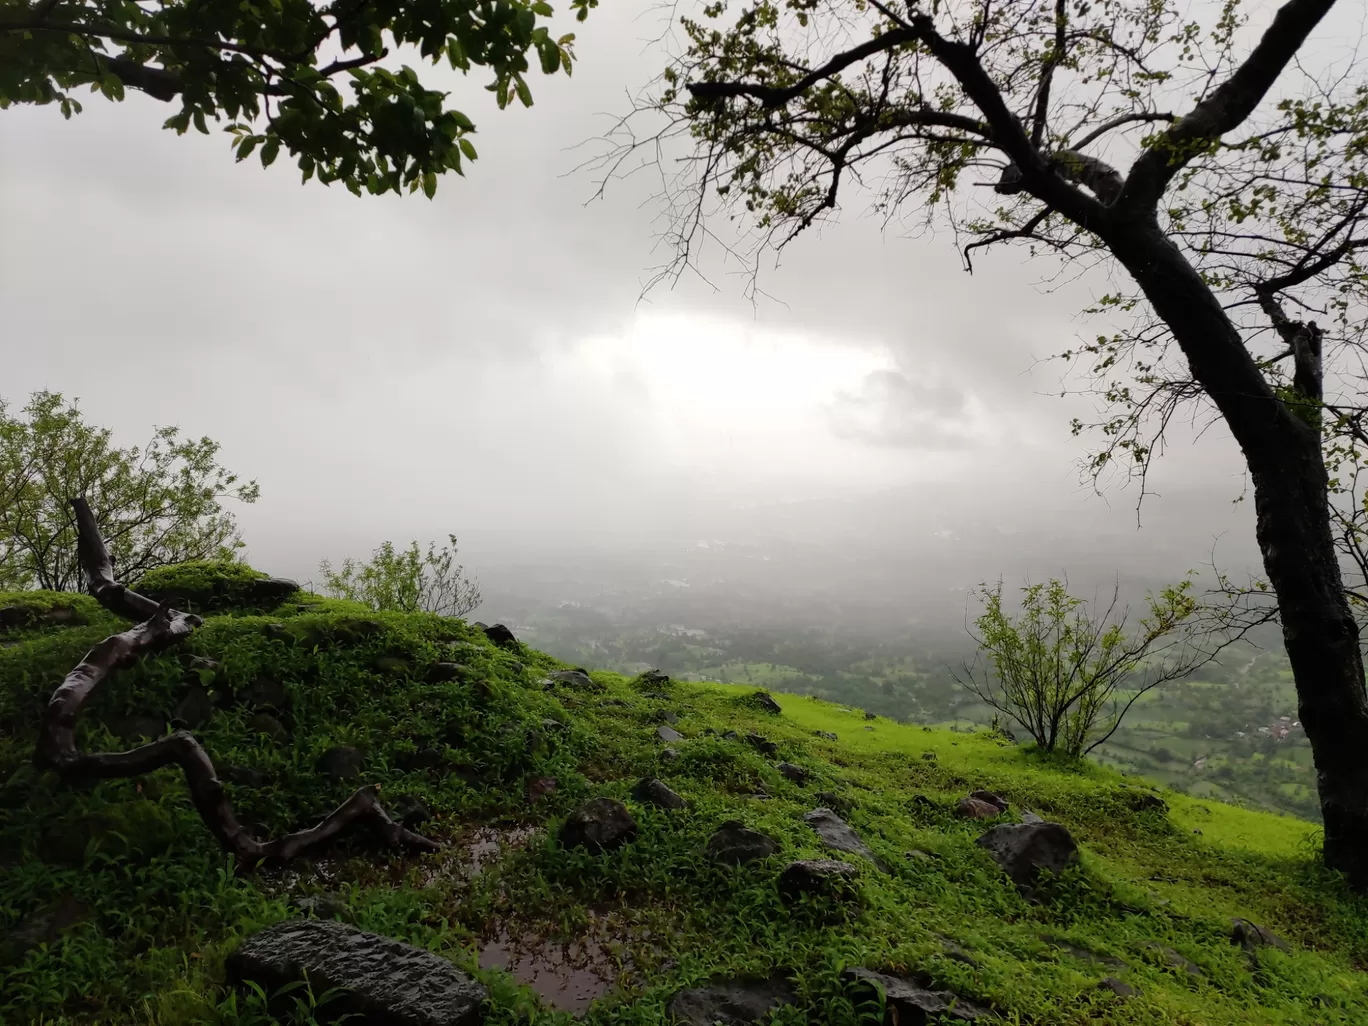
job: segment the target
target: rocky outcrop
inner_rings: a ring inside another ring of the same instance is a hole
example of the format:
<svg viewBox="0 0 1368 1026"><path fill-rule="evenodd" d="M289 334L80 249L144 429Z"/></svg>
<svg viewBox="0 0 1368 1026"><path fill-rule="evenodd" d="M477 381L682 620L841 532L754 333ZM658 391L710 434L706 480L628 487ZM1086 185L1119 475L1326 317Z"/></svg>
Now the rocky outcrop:
<svg viewBox="0 0 1368 1026"><path fill-rule="evenodd" d="M739 821L733 820L723 823L708 841L707 852L713 860L720 863L738 865L762 859L777 853L779 849L778 843L763 833L747 828Z"/></svg>
<svg viewBox="0 0 1368 1026"><path fill-rule="evenodd" d="M1291 951L1290 946L1285 940L1266 928L1241 918L1237 918L1232 921L1231 943L1240 946L1248 955L1255 956L1261 948L1272 947L1282 951Z"/></svg>
<svg viewBox="0 0 1368 1026"><path fill-rule="evenodd" d="M668 744L678 741L683 740L683 735L670 726L662 725L656 729L655 734L657 739Z"/></svg>
<svg viewBox="0 0 1368 1026"><path fill-rule="evenodd" d="M766 978L749 978L713 982L706 985L677 992L668 1003L667 1012L670 1017L688 1026L753 1026L766 1020L774 1010L786 1004L793 1004L796 997L791 985L780 974Z"/></svg>
<svg viewBox="0 0 1368 1026"><path fill-rule="evenodd" d="M256 983L269 993L299 979L307 978L315 995L336 987L340 996L320 1009L321 1016L334 1021L350 1014L373 1026L473 1026L482 1021L487 989L445 959L405 943L328 919L296 919L284 921L251 935L227 960L227 973L232 984Z"/></svg>
<svg viewBox="0 0 1368 1026"><path fill-rule="evenodd" d="M663 809L678 810L686 807L686 800L657 778L647 778L638 782L632 793L633 798L645 804L649 804Z"/></svg>
<svg viewBox="0 0 1368 1026"><path fill-rule="evenodd" d="M493 644L506 648L512 648L518 645L516 637L508 627L502 624L487 625L480 623L473 624L481 630Z"/></svg>
<svg viewBox="0 0 1368 1026"><path fill-rule="evenodd" d="M848 981L882 991L885 997L885 1023L889 1026L923 1026L930 1023L984 1022L997 1018L991 1010L961 998L949 990L931 990L912 979L861 968L852 968L844 971L842 977Z"/></svg>
<svg viewBox="0 0 1368 1026"><path fill-rule="evenodd" d="M857 868L849 863L833 860L823 859L819 860L803 860L790 863L781 873L778 880L778 888L782 896L792 900L805 894L836 896L848 890L858 874Z"/></svg>
<svg viewBox="0 0 1368 1026"><path fill-rule="evenodd" d="M993 828L978 838L976 843L987 850L997 863L1020 889L1029 890L1043 871L1058 875L1078 860L1078 847L1066 827L1056 823L1042 822L1033 824L1002 825Z"/></svg>
<svg viewBox="0 0 1368 1026"><path fill-rule="evenodd" d="M993 804L971 796L967 796L959 799L956 806L956 814L962 818L971 819L990 819L1001 815L1002 810Z"/></svg>
<svg viewBox="0 0 1368 1026"><path fill-rule="evenodd" d="M799 785L805 784L809 776L808 771L797 765L786 762L780 762L776 768L780 774L788 780Z"/></svg>
<svg viewBox="0 0 1368 1026"><path fill-rule="evenodd" d="M634 839L637 833L637 824L626 807L620 802L604 797L600 797L586 802L573 812L562 827L559 837L561 844L567 848L584 848L592 853L597 854L618 848Z"/></svg>
<svg viewBox="0 0 1368 1026"><path fill-rule="evenodd" d="M781 713L782 709L775 699L765 691L756 691L749 699L749 704L758 709L767 713L777 715Z"/></svg>
<svg viewBox="0 0 1368 1026"><path fill-rule="evenodd" d="M885 862L873 853L854 830L829 808L818 808L804 815L804 819L827 847L864 857L874 864L879 870L885 873L891 872Z"/></svg>

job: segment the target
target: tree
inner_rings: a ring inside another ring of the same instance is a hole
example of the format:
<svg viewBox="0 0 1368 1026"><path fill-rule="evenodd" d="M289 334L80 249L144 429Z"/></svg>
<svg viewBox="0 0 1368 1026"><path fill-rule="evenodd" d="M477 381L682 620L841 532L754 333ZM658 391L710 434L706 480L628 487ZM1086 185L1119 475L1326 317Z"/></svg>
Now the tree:
<svg viewBox="0 0 1368 1026"><path fill-rule="evenodd" d="M0 0L0 109L15 103L56 104L68 119L82 108L71 92L86 85L111 100L122 100L128 88L180 106L164 125L183 135L191 126L208 135L208 120L226 121L239 162L256 151L264 167L276 160L282 145L296 160L305 180L340 181L354 194L421 189L431 198L439 175L476 158L471 118L447 103L447 94L427 88L412 67L381 63L396 49L461 71L487 68L494 78L488 86L502 109L516 97L525 107L533 103L527 79L532 51L543 73L572 72L574 34L553 37L542 20L554 14L546 0L402 0L384 5L362 0L285 0L260 6L168 0L154 4L120 3L113 0ZM570 0L581 21L598 0Z"/></svg>
<svg viewBox="0 0 1368 1026"><path fill-rule="evenodd" d="M1194 405L1225 425L1241 449L1255 497L1258 543L1297 686L1300 715L1313 749L1324 821L1324 860L1360 886L1368 885L1368 705L1359 638L1332 526L1368 442L1360 354L1367 279L1361 257L1368 240L1368 92L1349 67L1316 73L1306 43L1335 0L1291 0L1247 26L1234 0L1190 10L1172 0L938 0L892 5L881 0L752 0L732 17L720 2L682 23L688 44L624 127L626 141L610 158L609 175L633 169L632 153L667 154L671 135L681 135L691 150L680 177L665 177L676 205L674 272L693 262L713 216L724 212L752 226L754 253L783 246L834 209L848 186L877 181L877 208L891 220L915 213L952 225L968 270L976 253L1007 242L1105 273L1117 284L1096 306L1116 327L1065 356L1090 359L1102 441L1090 468L1097 474L1116 463L1143 478L1173 416ZM993 169L992 196L963 186L978 169ZM665 117L644 135L638 120Z"/></svg>
<svg viewBox="0 0 1368 1026"><path fill-rule="evenodd" d="M1026 585L1016 619L1003 610L1003 582L977 590L985 608L975 622L974 640L988 660L987 671L971 664L955 679L990 707L1020 723L1041 750L1079 759L1111 738L1134 702L1154 688L1187 675L1206 659L1183 630L1198 610L1188 579L1149 598L1149 612L1134 632L1126 631L1127 610L1118 611L1119 588L1104 611L1094 615L1084 601L1069 594L1066 583L1052 578L1047 584Z"/></svg>
<svg viewBox="0 0 1368 1026"><path fill-rule="evenodd" d="M68 404L60 393L33 392L21 418L11 417L0 399L0 572L0 588L38 587L59 591L79 590L83 576L78 551L78 528L68 496L85 496L122 581L132 581L154 568L190 560L229 559L243 546L232 512L222 506L226 498L255 503L260 491L255 481L243 482L216 462L220 444L208 438L182 438L177 427L158 428L144 448L113 446L112 431L88 425L75 400Z"/></svg>
<svg viewBox="0 0 1368 1026"><path fill-rule="evenodd" d="M374 551L369 562L364 563L348 558L336 572L326 559L319 565L326 592L333 596L361 602L377 610L390 610L411 613L421 611L457 618L465 616L479 606L481 599L478 583L466 577L463 566L455 563L457 536L449 535L449 544L438 550L435 542L430 542L426 554L421 553L416 539L406 550L398 551L388 540Z"/></svg>

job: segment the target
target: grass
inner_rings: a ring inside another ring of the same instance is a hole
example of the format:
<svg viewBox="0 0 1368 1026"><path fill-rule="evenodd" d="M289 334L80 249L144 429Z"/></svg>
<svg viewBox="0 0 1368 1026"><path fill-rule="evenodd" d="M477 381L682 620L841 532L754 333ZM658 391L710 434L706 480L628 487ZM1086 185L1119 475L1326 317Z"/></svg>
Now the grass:
<svg viewBox="0 0 1368 1026"><path fill-rule="evenodd" d="M122 747L108 726L129 714L169 713L192 684L214 691L220 705L196 732L216 760L267 773L266 786L228 785L240 817L279 832L314 822L358 783L330 781L315 765L330 745L355 744L367 752L363 775L389 797L420 797L435 815L424 831L451 844L437 856L406 857L353 837L320 860L254 874L235 873L195 814L177 771L69 788L30 767L36 722L52 687L112 625L106 614L82 607L84 620L0 636L0 939L52 908L79 908L74 924L26 950L0 940L0 1023L270 1024L265 995L224 988L223 960L245 934L293 914L298 895L325 890L340 896L350 922L448 956L491 986L490 1023L570 1023L503 970L479 967L479 952L493 934L563 941L595 935L615 946L620 986L588 1009L589 1026L659 1024L671 993L717 975L792 971L803 1007L778 1012L778 1024L876 1022L840 979L849 965L923 972L965 997L997 1006L1007 1022L1133 1026L1350 1026L1368 1021L1368 905L1317 866L1318 829L1309 823L1164 791L1167 810L1136 810L1149 784L1097 765L1061 766L993 736L903 725L808 698L780 694L777 717L747 702L755 686L674 683L665 687L598 672L594 692L541 681L559 663L533 650L502 651L463 623L422 615L368 614L303 598L265 616L210 616L185 647L130 668L94 700L82 722L81 743L90 750ZM954 816L956 798L983 786L1028 809L1068 826L1083 847L1081 864L1050 884L1043 904L1024 900L974 841L985 827ZM774 881L789 859L829 855L801 818L825 791L850 804L849 821L893 871L884 876L859 857L858 904L782 902ZM627 801L640 827L637 841L602 857L559 847L555 826L581 801L603 795ZM734 818L779 840L780 855L742 868L717 867L703 855L711 831ZM475 875L462 869L464 843L476 825L543 828ZM1285 936L1293 950L1261 954L1256 971L1228 938L1232 916L1249 918ZM264 679L284 690L288 744L252 731L253 693ZM692 804L671 814L633 802L629 791L641 776L659 776ZM800 787L729 730L760 732L812 776ZM653 730L666 710L677 715L679 759L664 763ZM310 1023L323 996L297 990L286 1022ZM1140 991L1125 1001L1095 989L1101 976L1117 974ZM455 681L428 683L428 668L439 659L464 664ZM1174 969L1152 943L1175 951L1202 968L1201 978ZM529 800L528 781L555 776L556 790ZM1077 951L1123 960L1126 969L1094 963ZM947 942L970 953L974 966L947 956Z"/></svg>

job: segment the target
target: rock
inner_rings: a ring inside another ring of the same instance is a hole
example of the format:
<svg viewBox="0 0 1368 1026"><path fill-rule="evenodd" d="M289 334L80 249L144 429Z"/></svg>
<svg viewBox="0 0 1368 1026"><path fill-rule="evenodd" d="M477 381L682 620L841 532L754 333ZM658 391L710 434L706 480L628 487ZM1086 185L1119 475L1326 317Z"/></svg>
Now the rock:
<svg viewBox="0 0 1368 1026"><path fill-rule="evenodd" d="M819 730L814 732L814 735L829 740L834 741L838 740L838 735L832 732Z"/></svg>
<svg viewBox="0 0 1368 1026"><path fill-rule="evenodd" d="M538 776L530 781L527 788L529 799L535 801L543 795L555 792L558 787L558 779L553 776Z"/></svg>
<svg viewBox="0 0 1368 1026"><path fill-rule="evenodd" d="M749 699L749 704L762 711L772 714L779 714L783 711L780 706L774 698L766 692L762 690L754 693Z"/></svg>
<svg viewBox="0 0 1368 1026"><path fill-rule="evenodd" d="M847 890L859 873L857 868L851 864L834 860L823 859L819 860L801 860L790 863L781 873L778 880L779 891L785 898L794 899L804 894L837 894Z"/></svg>
<svg viewBox="0 0 1368 1026"><path fill-rule="evenodd" d="M936 752L932 751L922 752L921 758L925 761L936 761L938 757Z"/></svg>
<svg viewBox="0 0 1368 1026"><path fill-rule="evenodd" d="M904 854L906 858L929 863L936 861L934 857L925 851L918 849L911 849Z"/></svg>
<svg viewBox="0 0 1368 1026"><path fill-rule="evenodd" d="M687 1026L754 1026L767 1020L771 1012L784 1005L792 1005L797 999L789 983L778 974L767 979L751 978L713 982L704 986L678 991L667 1004L667 1015Z"/></svg>
<svg viewBox="0 0 1368 1026"><path fill-rule="evenodd" d="M763 833L747 828L740 821L732 820L723 823L707 842L707 853L717 863L739 865L768 857L778 852L779 844Z"/></svg>
<svg viewBox="0 0 1368 1026"><path fill-rule="evenodd" d="M213 701L208 691L200 685L192 685L173 711L173 722L193 730L208 720L215 710Z"/></svg>
<svg viewBox="0 0 1368 1026"><path fill-rule="evenodd" d="M944 957L968 966L977 967L980 963L974 956L951 939L938 933L933 935L940 943Z"/></svg>
<svg viewBox="0 0 1368 1026"><path fill-rule="evenodd" d="M399 795L386 803L386 809L391 819L399 823L409 830L414 830L432 817L431 810L420 797L409 795Z"/></svg>
<svg viewBox="0 0 1368 1026"><path fill-rule="evenodd" d="M207 683L206 677L212 679L220 672L220 664L212 659L200 656L194 656L189 660L187 671L198 676L201 683Z"/></svg>
<svg viewBox="0 0 1368 1026"><path fill-rule="evenodd" d="M334 781L352 780L360 774L365 755L361 749L351 746L334 746L323 753L317 761L317 768Z"/></svg>
<svg viewBox="0 0 1368 1026"><path fill-rule="evenodd" d="M486 626L482 624L476 624L491 642L500 647L511 648L517 646L518 642L512 631L506 626L502 624L495 624L491 626Z"/></svg>
<svg viewBox="0 0 1368 1026"><path fill-rule="evenodd" d="M874 731L875 728L872 726L866 726L863 728L867 731Z"/></svg>
<svg viewBox="0 0 1368 1026"><path fill-rule="evenodd" d="M994 792L980 789L971 792L969 797L982 801L995 806L1001 812L1006 812L1009 807L1009 803Z"/></svg>
<svg viewBox="0 0 1368 1026"><path fill-rule="evenodd" d="M370 1026L475 1026L482 1021L487 990L446 959L394 939L368 933L342 923L320 919L296 919L283 921L249 936L228 958L226 968L229 981L237 986L252 981L270 993L306 975L315 994L337 987L341 994L324 1008L332 1020L351 1013Z"/></svg>
<svg viewBox="0 0 1368 1026"><path fill-rule="evenodd" d="M870 712L866 711L863 717L867 720L873 720L877 719L877 714Z"/></svg>
<svg viewBox="0 0 1368 1026"><path fill-rule="evenodd" d="M569 684L573 686L588 689L595 689L597 686L584 670L580 669L572 669L574 670L556 671L547 674L548 680Z"/></svg>
<svg viewBox="0 0 1368 1026"><path fill-rule="evenodd" d="M1046 938L1053 947L1071 957L1081 961L1121 970L1129 968L1126 962L1116 957L1099 953L1073 944L1066 941Z"/></svg>
<svg viewBox="0 0 1368 1026"><path fill-rule="evenodd" d="M112 716L106 719L106 726L122 741L133 743L143 739L156 740L165 734L166 721L160 716L132 714L120 716Z"/></svg>
<svg viewBox="0 0 1368 1026"><path fill-rule="evenodd" d="M247 704L258 709L285 710L289 704L288 692L280 682L268 677L258 677L245 691L242 697Z"/></svg>
<svg viewBox="0 0 1368 1026"><path fill-rule="evenodd" d="M853 807L849 801L834 793L822 791L817 794L816 799L820 805L831 809L841 815L847 815Z"/></svg>
<svg viewBox="0 0 1368 1026"><path fill-rule="evenodd" d="M1157 795L1152 792L1128 789L1123 792L1123 800L1128 808L1134 811L1155 811L1166 812L1168 808L1167 804Z"/></svg>
<svg viewBox="0 0 1368 1026"><path fill-rule="evenodd" d="M1232 920L1231 943L1241 947L1251 956L1256 955L1259 948L1270 946L1282 951L1290 951L1290 945L1282 938L1265 928L1244 919L1237 918Z"/></svg>
<svg viewBox="0 0 1368 1026"><path fill-rule="evenodd" d="M170 813L162 806L143 798L105 804L97 812L60 817L47 826L38 841L38 854L43 861L78 868L84 866L87 851L99 852L113 861L123 860L141 863L166 854L180 839Z"/></svg>
<svg viewBox="0 0 1368 1026"><path fill-rule="evenodd" d="M671 682L671 678L666 674L657 669L653 669L643 673L637 678L640 682L647 685L656 686L667 685Z"/></svg>
<svg viewBox="0 0 1368 1026"><path fill-rule="evenodd" d="M277 719L268 713L261 712L254 715L249 721L247 726L250 731L266 735L278 743L283 743L289 739L289 733L285 726Z"/></svg>
<svg viewBox="0 0 1368 1026"><path fill-rule="evenodd" d="M990 1010L963 999L949 991L934 991L927 989L910 979L861 968L850 968L842 973L842 979L876 988L884 993L885 1001L885 1023L889 1026L924 1026L929 1023L987 1021L996 1017Z"/></svg>
<svg viewBox="0 0 1368 1026"><path fill-rule="evenodd" d="M1002 810L994 804L972 797L962 797L956 804L956 814L963 818L974 819L981 819L994 818L1001 814Z"/></svg>
<svg viewBox="0 0 1368 1026"><path fill-rule="evenodd" d="M630 707L631 703L626 700L617 698L609 698L602 700L601 704L606 707L610 707L623 708Z"/></svg>
<svg viewBox="0 0 1368 1026"><path fill-rule="evenodd" d="M419 770L434 769L442 766L445 760L443 754L439 749L430 746L422 748L415 752L402 752L396 758L396 762L403 771L408 772Z"/></svg>
<svg viewBox="0 0 1368 1026"><path fill-rule="evenodd" d="M247 787L261 788L271 785L272 777L266 772L248 767L239 766L231 764L226 764L216 767L216 775L221 781Z"/></svg>
<svg viewBox="0 0 1368 1026"><path fill-rule="evenodd" d="M882 872L889 874L890 870L885 862L872 852L853 829L829 808L819 808L805 814L803 818L812 828L825 845L833 849L859 855L869 860Z"/></svg>
<svg viewBox="0 0 1368 1026"><path fill-rule="evenodd" d="M567 848L582 847L594 854L613 850L634 839L637 832L637 825L626 807L620 802L604 797L600 797L586 802L573 812L562 827L559 837L561 844Z"/></svg>
<svg viewBox="0 0 1368 1026"><path fill-rule="evenodd" d="M978 838L976 844L987 849L994 859L1020 889L1029 889L1042 870L1055 874L1061 873L1079 859L1077 845L1068 830L1060 824L1044 822L1036 824L1002 825L994 827Z"/></svg>
<svg viewBox="0 0 1368 1026"><path fill-rule="evenodd" d="M1023 809L1020 814L1022 824L1040 824L1046 822L1042 817L1032 811L1027 809Z"/></svg>
<svg viewBox="0 0 1368 1026"><path fill-rule="evenodd" d="M333 920L346 918L348 907L344 898L338 894L324 894L298 896L290 901L290 906L308 915L321 919Z"/></svg>
<svg viewBox="0 0 1368 1026"><path fill-rule="evenodd" d="M1097 989L1109 991L1118 997L1124 999L1134 996L1137 992L1134 987L1114 977L1107 977L1098 982Z"/></svg>
<svg viewBox="0 0 1368 1026"><path fill-rule="evenodd" d="M662 710L658 713L656 718L668 725L675 725L678 721L678 715L669 710Z"/></svg>
<svg viewBox="0 0 1368 1026"><path fill-rule="evenodd" d="M656 729L655 733L658 740L668 743L679 741L683 739L683 735L671 727L663 725Z"/></svg>
<svg viewBox="0 0 1368 1026"><path fill-rule="evenodd" d="M464 664L456 662L441 661L430 665L427 675L427 680L432 683L443 683L461 679L472 672L469 667Z"/></svg>
<svg viewBox="0 0 1368 1026"><path fill-rule="evenodd" d="M660 756L661 760L665 762L672 762L676 760L680 757L680 753L675 748L666 748L661 751Z"/></svg>
<svg viewBox="0 0 1368 1026"><path fill-rule="evenodd" d="M686 807L686 800L657 778L644 778L633 788L632 797L643 803L666 809L682 809Z"/></svg>
<svg viewBox="0 0 1368 1026"><path fill-rule="evenodd" d="M1194 978L1203 978L1205 974L1198 965L1176 951L1153 941L1149 941L1142 946L1146 949L1152 951L1161 956L1170 968L1184 972Z"/></svg>
<svg viewBox="0 0 1368 1026"><path fill-rule="evenodd" d="M784 777L792 782L801 785L807 781L809 775L808 771L797 765L786 762L780 762L777 767L778 772Z"/></svg>
<svg viewBox="0 0 1368 1026"><path fill-rule="evenodd" d="M274 640L286 640L290 639L290 633L287 627L281 623L267 623L264 629L266 635Z"/></svg>
<svg viewBox="0 0 1368 1026"><path fill-rule="evenodd" d="M770 758L775 758L778 754L778 748L776 744L761 735L754 733L748 733L744 738L749 744L763 755Z"/></svg>
<svg viewBox="0 0 1368 1026"><path fill-rule="evenodd" d="M85 919L89 913L87 907L73 897L65 896L22 919L8 930L0 930L0 967L14 966L21 962L26 952L41 945L55 945L65 932Z"/></svg>
<svg viewBox="0 0 1368 1026"><path fill-rule="evenodd" d="M557 720L550 718L543 718L541 721L541 726L543 730L555 733L563 732L569 729L567 725Z"/></svg>

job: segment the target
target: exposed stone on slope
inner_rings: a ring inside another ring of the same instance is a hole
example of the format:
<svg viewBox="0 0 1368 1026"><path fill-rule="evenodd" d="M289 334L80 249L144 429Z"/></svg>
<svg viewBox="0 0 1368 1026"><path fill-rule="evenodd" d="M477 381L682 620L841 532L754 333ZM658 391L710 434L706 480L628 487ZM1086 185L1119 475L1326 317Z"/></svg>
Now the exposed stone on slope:
<svg viewBox="0 0 1368 1026"><path fill-rule="evenodd" d="M847 890L858 874L857 868L849 863L833 860L823 859L819 860L801 860L790 863L781 873L778 879L778 888L782 896L793 899L805 894L835 895Z"/></svg>
<svg viewBox="0 0 1368 1026"><path fill-rule="evenodd" d="M771 695L764 691L757 691L750 698L750 704L765 712L773 714L779 714L783 711L777 702Z"/></svg>
<svg viewBox="0 0 1368 1026"><path fill-rule="evenodd" d="M971 792L969 797L992 805L1001 812L1006 812L1009 807L1009 803L1000 796L993 792L981 789L978 789Z"/></svg>
<svg viewBox="0 0 1368 1026"><path fill-rule="evenodd" d="M1002 825L994 827L978 838L976 843L989 851L993 858L1020 889L1029 889L1043 870L1057 875L1079 859L1077 845L1068 830L1060 824L1044 822L1033 824Z"/></svg>
<svg viewBox="0 0 1368 1026"><path fill-rule="evenodd" d="M885 873L891 872L885 862L873 853L854 830L829 808L819 808L804 814L804 819L812 828L825 845L836 850L859 855L869 860L881 871Z"/></svg>
<svg viewBox="0 0 1368 1026"><path fill-rule="evenodd" d="M722 824L707 842L707 852L714 861L726 864L741 864L765 858L778 852L779 847L776 841L761 832L747 828L740 821L732 820Z"/></svg>
<svg viewBox="0 0 1368 1026"><path fill-rule="evenodd" d="M664 725L657 727L655 733L657 739L663 742L670 743L682 740L683 735L671 727Z"/></svg>
<svg viewBox="0 0 1368 1026"><path fill-rule="evenodd" d="M583 669L572 669L570 670L554 671L547 674L547 679L557 682L568 684L574 687L586 689L594 689L598 687Z"/></svg>
<svg viewBox="0 0 1368 1026"><path fill-rule="evenodd" d="M993 804L971 796L967 796L959 799L956 806L956 812L960 817L970 819L990 819L1001 815L1002 810Z"/></svg>
<svg viewBox="0 0 1368 1026"><path fill-rule="evenodd" d="M210 718L216 709L209 693L203 686L197 684L190 686L174 710L172 716L173 724L192 729L199 727Z"/></svg>
<svg viewBox="0 0 1368 1026"><path fill-rule="evenodd" d="M334 1020L351 1013L372 1026L473 1026L482 1021L487 989L448 961L422 949L329 919L295 919L279 923L251 935L227 960L228 979L234 984L256 982L269 993L306 976L315 994L337 987L342 995L319 1011Z"/></svg>
<svg viewBox="0 0 1368 1026"><path fill-rule="evenodd" d="M780 762L776 768L781 775L792 782L801 785L807 782L809 773L801 767L791 763L785 762Z"/></svg>
<svg viewBox="0 0 1368 1026"><path fill-rule="evenodd" d="M1241 918L1237 918L1232 921L1231 942L1243 948L1248 955L1255 956L1260 948L1271 946L1282 951L1290 951L1290 945L1283 939L1268 929Z"/></svg>
<svg viewBox="0 0 1368 1026"><path fill-rule="evenodd" d="M814 736L820 737L829 740L834 741L838 740L838 735L832 732L822 730L814 731Z"/></svg>
<svg viewBox="0 0 1368 1026"><path fill-rule="evenodd" d="M364 753L358 748L351 746L334 746L323 753L317 763L318 770L334 781L345 781L359 776L364 759Z"/></svg>
<svg viewBox="0 0 1368 1026"><path fill-rule="evenodd" d="M25 917L13 926L5 930L0 930L0 967L17 965L29 950L43 944L52 945L57 943L65 932L85 919L89 912L84 904L69 895L64 897Z"/></svg>
<svg viewBox="0 0 1368 1026"><path fill-rule="evenodd" d="M562 827L559 837L561 844L567 848L581 847L595 854L618 848L634 839L637 832L637 824L624 804L615 800L604 797L588 800L573 812Z"/></svg>
<svg viewBox="0 0 1368 1026"><path fill-rule="evenodd" d="M886 1001L885 1023L889 1026L923 1026L930 1023L978 1022L991 1020L997 1017L990 1010L959 997L949 990L936 991L930 990L911 979L862 968L850 968L842 973L843 978L877 988L884 993Z"/></svg>
<svg viewBox="0 0 1368 1026"><path fill-rule="evenodd" d="M1109 991L1118 997L1124 999L1134 996L1137 992L1134 987L1114 977L1107 977L1098 982L1097 989Z"/></svg>
<svg viewBox="0 0 1368 1026"><path fill-rule="evenodd" d="M645 778L638 782L632 792L632 796L639 801L665 809L678 810L686 807L685 799L657 778Z"/></svg>
<svg viewBox="0 0 1368 1026"><path fill-rule="evenodd" d="M756 733L748 733L744 738L749 744L763 755L770 758L775 758L778 754L778 746L773 742L761 735Z"/></svg>
<svg viewBox="0 0 1368 1026"><path fill-rule="evenodd" d="M477 622L474 626L482 630L489 640L500 647L515 647L518 643L516 637L508 627L502 624L486 625Z"/></svg>
<svg viewBox="0 0 1368 1026"><path fill-rule="evenodd" d="M666 1006L668 1015L690 1026L752 1026L767 1019L770 1013L781 1006L795 1003L796 997L791 985L779 974L766 979L750 978L713 982L704 986L678 991Z"/></svg>

